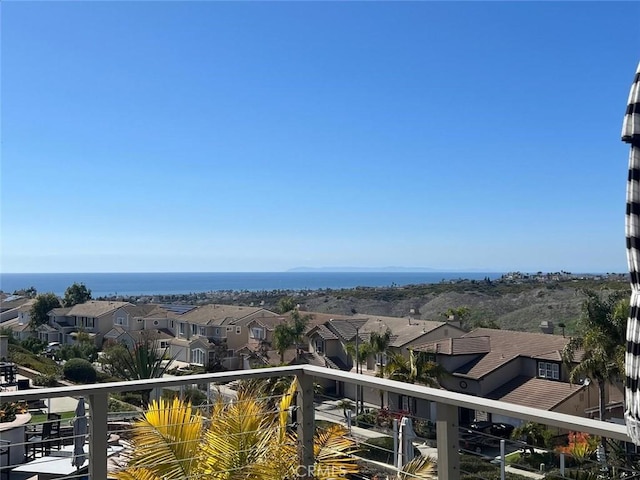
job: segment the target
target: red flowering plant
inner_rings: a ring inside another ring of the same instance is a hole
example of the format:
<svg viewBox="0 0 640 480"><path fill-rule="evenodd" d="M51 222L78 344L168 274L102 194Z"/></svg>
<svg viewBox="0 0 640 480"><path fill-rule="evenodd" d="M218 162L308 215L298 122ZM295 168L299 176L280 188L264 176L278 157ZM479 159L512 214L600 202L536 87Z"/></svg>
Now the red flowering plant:
<svg viewBox="0 0 640 480"><path fill-rule="evenodd" d="M582 432L570 432L568 435L568 445L557 447L555 451L570 456L576 464L580 465L586 462L596 452L599 442L599 438Z"/></svg>

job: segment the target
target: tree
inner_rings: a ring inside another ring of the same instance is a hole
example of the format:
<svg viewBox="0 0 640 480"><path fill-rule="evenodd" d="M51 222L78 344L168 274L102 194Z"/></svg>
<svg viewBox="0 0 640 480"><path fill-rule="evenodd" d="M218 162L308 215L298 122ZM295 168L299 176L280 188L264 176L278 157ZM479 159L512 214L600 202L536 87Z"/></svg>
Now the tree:
<svg viewBox="0 0 640 480"><path fill-rule="evenodd" d="M15 295L19 295L24 296L30 299L31 299L35 298L37 294L37 289L33 286L29 286L31 287L20 289L21 290L16 290L12 293Z"/></svg>
<svg viewBox="0 0 640 480"><path fill-rule="evenodd" d="M606 413L606 387L609 382L617 381L623 377L625 370L624 359L626 348L626 325L629 308L629 298L624 292L616 291L605 296L591 290L584 290L583 293L586 297L583 307L583 311L577 325L579 336L571 338L563 350L562 355L563 360L570 370L569 375L570 382L574 383L588 377L596 382L599 396L599 419L604 422ZM601 443L603 458L606 458L606 445ZM576 363L576 357L579 350L582 354Z"/></svg>
<svg viewBox="0 0 640 480"><path fill-rule="evenodd" d="M301 316L297 310L294 310L291 315L291 320L276 326L273 337L273 346L280 356L280 362L284 364L284 355L285 351L300 342L310 319L309 315Z"/></svg>
<svg viewBox="0 0 640 480"><path fill-rule="evenodd" d="M627 314L629 307L629 301L624 292L614 292L604 296L590 290L584 290L583 294L587 297L583 305L583 312L577 326L580 335L571 338L563 350L562 355L563 360L569 369L569 378L572 384L582 379L589 378L597 383L599 395L599 420L605 420L605 403L606 384L622 378L624 374L624 362ZM576 364L576 358L579 351L583 354Z"/></svg>
<svg viewBox="0 0 640 480"><path fill-rule="evenodd" d="M89 334L83 331L79 331L77 334L75 343L61 346L59 353L55 356L63 360L69 360L73 358L81 358L91 362L97 361L98 355L98 350L93 339L89 335Z"/></svg>
<svg viewBox="0 0 640 480"><path fill-rule="evenodd" d="M101 361L106 372L111 375L126 380L138 380L162 377L171 365L175 357L169 358L169 346L163 349L159 346L159 342L149 334L143 335L131 350L123 345L116 345L105 351ZM142 400L145 405L149 403L150 389L142 392Z"/></svg>
<svg viewBox="0 0 640 480"><path fill-rule="evenodd" d="M235 402L226 402L220 398L212 407L210 416L206 423L198 411L194 411L191 405L176 398L170 403L163 400L151 404L142 421L135 424L133 430L133 448L129 462L123 470L114 474L115 478L122 480L134 480L204 478L219 480L230 480L250 478L256 480L296 478L299 472L297 454L297 434L291 431L288 414L297 386L296 381L275 407L248 391L240 392ZM336 471L342 475L358 473L359 467L352 455L357 449L354 441L346 437L347 431L343 426L335 425L324 430L319 428L314 435L315 479L322 480L336 477Z"/></svg>
<svg viewBox="0 0 640 480"><path fill-rule="evenodd" d="M547 446L551 434L545 425L540 424L533 422L526 422L512 431L511 438L516 439L524 440L525 444L523 448L524 453L528 449L532 455L535 453L535 447L539 447L543 448Z"/></svg>
<svg viewBox="0 0 640 480"><path fill-rule="evenodd" d="M409 359L397 353L392 354L387 364L387 374L389 379L401 381L408 383L418 383L433 387L439 386L439 381L447 372L443 367L436 363L429 360L426 352L416 352L411 349Z"/></svg>
<svg viewBox="0 0 640 480"><path fill-rule="evenodd" d="M63 307L71 307L75 305L85 303L92 298L91 294L91 290L86 287L83 283L74 283L66 289L65 294L63 300Z"/></svg>
<svg viewBox="0 0 640 480"><path fill-rule="evenodd" d="M389 328L383 333L371 332L369 340L370 350L371 354L378 356L380 356L380 369L377 376L384 378L385 374L386 353L391 341L391 332ZM384 390L380 389L379 391L380 397L380 408L384 408Z"/></svg>
<svg viewBox="0 0 640 480"><path fill-rule="evenodd" d="M59 299L54 293L45 293L37 295L33 304L30 310L30 326L34 329L41 325L48 323L49 318L47 314L53 309L61 307Z"/></svg>
<svg viewBox="0 0 640 480"><path fill-rule="evenodd" d="M289 296L287 296L280 298L277 305L277 309L280 314L283 314L293 310L296 308L296 304L295 299Z"/></svg>

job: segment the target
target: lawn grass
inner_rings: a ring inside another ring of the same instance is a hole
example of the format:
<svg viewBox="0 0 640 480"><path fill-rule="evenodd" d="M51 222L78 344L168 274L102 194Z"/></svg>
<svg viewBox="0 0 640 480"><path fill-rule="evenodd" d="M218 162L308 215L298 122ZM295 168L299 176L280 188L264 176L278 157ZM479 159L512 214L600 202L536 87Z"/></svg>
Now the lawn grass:
<svg viewBox="0 0 640 480"><path fill-rule="evenodd" d="M39 423L43 423L47 421L47 413L42 413L40 414L32 414L30 423L36 424ZM70 411L68 412L64 412L60 413L61 417L61 421L72 420L75 416L75 411Z"/></svg>

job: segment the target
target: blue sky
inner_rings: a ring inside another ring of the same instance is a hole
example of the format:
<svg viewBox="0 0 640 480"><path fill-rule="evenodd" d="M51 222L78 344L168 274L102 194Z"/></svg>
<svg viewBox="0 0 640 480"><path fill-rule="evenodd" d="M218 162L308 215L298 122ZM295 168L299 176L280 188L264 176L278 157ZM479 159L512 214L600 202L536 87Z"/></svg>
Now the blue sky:
<svg viewBox="0 0 640 480"><path fill-rule="evenodd" d="M620 140L621 123L631 82L640 57L639 2L384 2L332 3L320 2L244 3L216 2L2 2L1 6L2 58L1 270L7 272L191 271L279 271L298 266L399 266L456 269L598 272L625 271L624 212L628 148Z"/></svg>

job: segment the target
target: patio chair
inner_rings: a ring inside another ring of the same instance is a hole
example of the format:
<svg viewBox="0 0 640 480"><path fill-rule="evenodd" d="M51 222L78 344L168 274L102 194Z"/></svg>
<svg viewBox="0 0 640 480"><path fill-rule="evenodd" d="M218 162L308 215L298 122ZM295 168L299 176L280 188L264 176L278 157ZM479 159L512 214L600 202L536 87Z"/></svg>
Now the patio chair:
<svg viewBox="0 0 640 480"><path fill-rule="evenodd" d="M42 431L34 435L27 438L27 458L34 459L38 453L42 456L50 454L51 448L55 446L59 450L61 447L61 438L60 431L61 415L54 413L47 414L47 421L42 426Z"/></svg>

